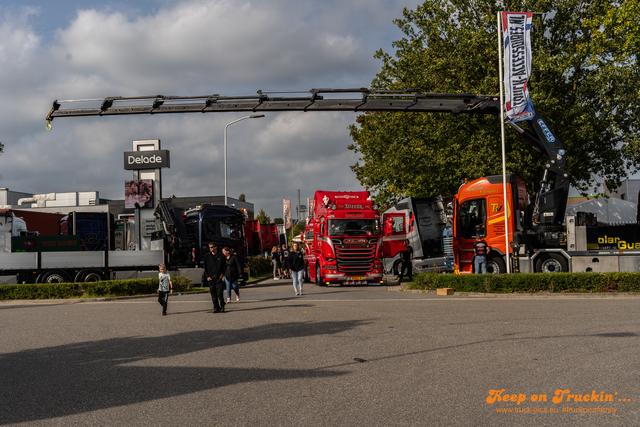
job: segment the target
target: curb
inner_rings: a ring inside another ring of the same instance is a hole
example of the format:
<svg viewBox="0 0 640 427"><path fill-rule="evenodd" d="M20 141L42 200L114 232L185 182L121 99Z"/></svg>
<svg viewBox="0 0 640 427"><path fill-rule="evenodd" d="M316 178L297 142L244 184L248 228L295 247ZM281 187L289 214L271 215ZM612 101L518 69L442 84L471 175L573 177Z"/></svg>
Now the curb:
<svg viewBox="0 0 640 427"><path fill-rule="evenodd" d="M553 293L549 292L529 293L486 293L460 292L456 291L452 296L479 298L537 298L605 298L609 299L630 298L640 298L640 292L619 292L597 293ZM399 292L436 295L437 293L436 289L424 290L408 289L402 288Z"/></svg>

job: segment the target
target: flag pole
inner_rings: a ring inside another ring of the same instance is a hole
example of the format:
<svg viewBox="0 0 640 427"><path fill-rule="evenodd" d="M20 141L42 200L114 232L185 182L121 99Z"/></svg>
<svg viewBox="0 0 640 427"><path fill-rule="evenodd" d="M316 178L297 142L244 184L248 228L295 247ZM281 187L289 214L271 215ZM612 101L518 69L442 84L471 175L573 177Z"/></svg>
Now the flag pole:
<svg viewBox="0 0 640 427"><path fill-rule="evenodd" d="M511 273L510 258L510 252L509 229L508 219L509 213L507 195L506 170L506 158L505 137L504 114L504 103L503 80L503 63L502 54L503 44L502 37L503 33L501 17L501 12L497 12L498 36L499 75L500 99L500 117L501 131L502 153L503 197L503 206L505 218L504 224L505 226L506 262L506 272Z"/></svg>

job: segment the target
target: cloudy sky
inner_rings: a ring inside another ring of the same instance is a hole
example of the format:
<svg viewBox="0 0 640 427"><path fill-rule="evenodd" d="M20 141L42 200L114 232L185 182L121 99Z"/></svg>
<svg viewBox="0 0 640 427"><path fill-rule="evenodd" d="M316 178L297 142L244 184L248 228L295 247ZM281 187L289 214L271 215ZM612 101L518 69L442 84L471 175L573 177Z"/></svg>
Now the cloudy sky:
<svg viewBox="0 0 640 427"><path fill-rule="evenodd" d="M107 2L88 0L4 0L0 6L0 141L5 145L0 160L0 188L33 193L80 191L99 191L102 198L123 199L124 182L133 175L123 169L123 152L132 150L132 140L161 139L162 148L171 150L171 168L163 170L163 195L189 196L220 195L224 193L223 131L226 124L247 114L226 113L70 118L54 119L52 131L46 131L44 120L54 100L146 95L254 95L257 90L308 90L314 88L368 87L382 63L372 57L379 47L392 53L391 43L403 36L392 21L401 16L404 7L414 9L419 0L119 0ZM262 208L273 218L282 216L282 198L292 199L294 205L300 188L303 201L317 190L358 190L362 189L349 167L357 161L357 156L346 148L351 142L347 128L355 119L355 113L266 113L266 118L241 121L228 128L229 197L237 197L243 192L258 210Z"/></svg>

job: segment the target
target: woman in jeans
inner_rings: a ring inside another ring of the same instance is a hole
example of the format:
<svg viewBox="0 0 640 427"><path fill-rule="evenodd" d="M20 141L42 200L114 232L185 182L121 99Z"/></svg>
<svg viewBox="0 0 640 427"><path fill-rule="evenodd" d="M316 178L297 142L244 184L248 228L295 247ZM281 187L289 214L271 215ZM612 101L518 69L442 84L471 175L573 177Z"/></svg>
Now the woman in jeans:
<svg viewBox="0 0 640 427"><path fill-rule="evenodd" d="M277 260L278 254L278 247L274 246L272 249L271 253L273 268L273 272L274 280L279 280L280 278L278 272L278 258Z"/></svg>
<svg viewBox="0 0 640 427"><path fill-rule="evenodd" d="M289 254L287 258L287 267L291 274L293 281L293 285L296 295L302 295L303 292L302 287L304 279L304 272L305 266L304 253L300 249L298 243L294 242L292 245L292 249Z"/></svg>
<svg viewBox="0 0 640 427"><path fill-rule="evenodd" d="M239 301L239 295L238 280L241 274L240 265L236 257L231 255L231 251L229 247L225 247L222 251L224 257L222 262L225 262L224 275L224 279L226 286L227 298L227 302L230 302L231 292L231 287L235 291L236 297L236 301Z"/></svg>

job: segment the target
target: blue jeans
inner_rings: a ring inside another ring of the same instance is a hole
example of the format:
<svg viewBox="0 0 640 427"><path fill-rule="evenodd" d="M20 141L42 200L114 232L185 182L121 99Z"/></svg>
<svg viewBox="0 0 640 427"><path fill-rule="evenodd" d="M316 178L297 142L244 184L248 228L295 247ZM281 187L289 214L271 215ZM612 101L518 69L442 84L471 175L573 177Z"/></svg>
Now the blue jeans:
<svg viewBox="0 0 640 427"><path fill-rule="evenodd" d="M293 280L293 284L294 290L295 292L302 291L302 288L304 280L304 270L300 270L302 271L291 271L291 276Z"/></svg>
<svg viewBox="0 0 640 427"><path fill-rule="evenodd" d="M236 295L239 296L239 293L238 280L233 281L231 284L225 276L224 280L226 287L227 298L230 299L231 297L231 287L233 287L233 291L234 289Z"/></svg>
<svg viewBox="0 0 640 427"><path fill-rule="evenodd" d="M482 255L483 256L476 255L474 259L474 270L475 274L486 274L487 272L487 265L486 256Z"/></svg>

